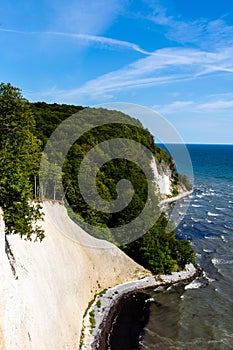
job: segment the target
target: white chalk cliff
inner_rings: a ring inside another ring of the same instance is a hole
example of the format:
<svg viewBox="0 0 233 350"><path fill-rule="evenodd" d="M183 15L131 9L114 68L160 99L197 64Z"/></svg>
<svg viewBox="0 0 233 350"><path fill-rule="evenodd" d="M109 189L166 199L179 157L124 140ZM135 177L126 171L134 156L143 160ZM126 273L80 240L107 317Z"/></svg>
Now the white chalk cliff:
<svg viewBox="0 0 233 350"><path fill-rule="evenodd" d="M10 262L5 250L4 222L0 213L0 350L78 350L83 316L90 300L92 300L95 294L106 288L112 287L118 284L138 279L150 273L134 262L115 246L105 241L97 240L86 233L69 218L65 208L57 203L43 202L43 210L45 214L44 220L41 224L45 232L45 238L42 243L25 241L17 235L7 236L12 254L10 258Z"/></svg>
<svg viewBox="0 0 233 350"><path fill-rule="evenodd" d="M158 167L156 161L157 160L153 157L151 164L151 167L154 175L155 183L156 188L157 186L158 191L162 197L171 195L172 193L171 189L172 185L171 179L172 175L172 173L171 169L167 166L165 168L166 171L163 171L165 170L159 172Z"/></svg>
<svg viewBox="0 0 233 350"><path fill-rule="evenodd" d="M45 238L41 243L22 240L18 235L11 235L7 238L11 252L6 250L3 216L0 211L0 350L78 350L84 313L93 297L105 288L110 288L123 283L133 281L152 274L136 263L115 246L108 242L96 239L85 232L70 219L64 206L58 203L48 202L43 202L44 221L40 223L45 232ZM158 193L162 199L172 194L171 170L167 165L166 169L158 169L154 158L151 164Z"/></svg>

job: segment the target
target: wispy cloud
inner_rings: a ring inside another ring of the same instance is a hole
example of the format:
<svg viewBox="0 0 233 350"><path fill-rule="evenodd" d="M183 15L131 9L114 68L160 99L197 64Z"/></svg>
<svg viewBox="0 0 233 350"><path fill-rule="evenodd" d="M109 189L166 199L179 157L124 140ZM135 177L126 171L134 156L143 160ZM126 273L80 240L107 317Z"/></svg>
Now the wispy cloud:
<svg viewBox="0 0 233 350"><path fill-rule="evenodd" d="M116 39L102 36L92 35L86 34L72 33L52 32L47 32L44 34L51 35L63 36L65 37L72 38L89 42L93 42L99 44L115 47L130 49L141 53L147 55L151 55L152 53L147 51L140 47L136 44L126 41Z"/></svg>
<svg viewBox="0 0 233 350"><path fill-rule="evenodd" d="M159 112L163 114L168 115L179 112L185 112L190 110L194 108L195 105L194 101L189 101L177 100L179 101L175 101L169 104L163 105L154 105L153 108L154 109Z"/></svg>
<svg viewBox="0 0 233 350"><path fill-rule="evenodd" d="M153 1L146 1L154 13L148 17L148 21L149 20L160 26L164 27L166 37L170 40L182 44L194 44L201 48L219 47L233 44L233 38L232 34L233 30L233 26L229 26L222 18L217 18L213 20L209 20L208 18L201 18L194 20L183 20L181 16L168 15L168 12L166 8Z"/></svg>
<svg viewBox="0 0 233 350"><path fill-rule="evenodd" d="M208 52L195 49L171 48L154 51L150 56L136 61L128 65L121 69L105 74L87 82L79 88L65 91L58 91L55 98L59 98L60 94L69 101L79 100L81 97L85 96L90 99L109 98L116 93L120 91L138 88L142 88L165 84L190 80L199 79L207 74L212 75L220 72L226 74L231 74L233 67L233 63L231 59L233 55L233 49L229 49L212 52Z"/></svg>
<svg viewBox="0 0 233 350"><path fill-rule="evenodd" d="M172 103L164 105L154 105L153 108L154 109L159 112L166 115L170 115L174 114L179 113L184 116L184 113L196 112L211 113L213 112L218 113L223 113L230 110L232 111L233 107L233 96L229 97L229 99L222 99L220 94L219 98L216 94L215 100L211 100L210 97L207 97L207 102L198 101L184 100L173 101Z"/></svg>
<svg viewBox="0 0 233 350"><path fill-rule="evenodd" d="M206 103L202 103L196 106L196 110L203 111L208 111L210 112L215 111L219 111L228 110L228 109L232 110L233 106L233 99L229 100L219 100Z"/></svg>
<svg viewBox="0 0 233 350"><path fill-rule="evenodd" d="M58 100L75 103L77 101L90 101L105 100L110 98L121 91L139 88L143 88L192 80L196 79L200 79L204 76L215 75L220 73L224 75L233 73L233 48L229 43L232 38L232 34L233 27L227 26L225 22L221 19L213 21L209 21L205 19L201 19L194 21L184 21L180 18L173 16L169 16L165 8L156 6L154 1L151 1L153 12L149 19L155 23L164 27L167 35L170 39L182 44L187 43L197 44L197 48L183 47L176 47L166 48L152 52L145 50L135 43L99 35L93 33L98 32L103 29L108 21L105 17L110 13L111 21L114 16L114 13L108 4L107 9L103 14L104 20L100 20L103 25L98 25L92 28L89 24L85 27L83 32L75 32L55 30L49 31L34 31L30 32L13 30L0 28L0 31L24 35L34 35L52 37L59 37L79 43L83 43L97 45L101 48L106 48L126 50L130 50L148 56L137 60L119 69L102 75L94 79L88 81L81 86L70 90L60 89L53 88L45 92L34 94L44 99ZM106 4L106 0L91 1L90 6L90 17L89 17L87 4L84 0L80 0L79 5L73 8L74 13L72 18L86 17L88 23L92 21L92 15L96 17L96 8L101 9L104 4ZM190 102L175 101L171 108L186 108L191 106ZM63 18L60 23L64 23L72 6L65 10L64 19L62 16L62 5L59 9L59 15ZM117 0L112 1L116 7L115 12L119 11L117 4ZM211 107L203 104L202 109ZM69 4L74 4L72 0Z"/></svg>
<svg viewBox="0 0 233 350"><path fill-rule="evenodd" d="M145 50L139 46L137 44L126 41L116 39L102 36L94 35L79 33L72 33L60 32L48 31L44 32L30 31L32 32L23 31L8 29L0 28L0 31L3 32L15 34L28 35L37 35L39 36L43 35L50 36L56 36L73 39L77 41L80 41L90 43L95 43L99 45L105 46L132 50L141 53L145 55L152 55L153 53Z"/></svg>
<svg viewBox="0 0 233 350"><path fill-rule="evenodd" d="M50 0L48 3L51 10L50 19L50 27L57 31L78 32L87 34L98 35L104 32L112 23L118 15L123 9L127 1L121 0L110 0L112 1L104 0L70 0L64 1Z"/></svg>

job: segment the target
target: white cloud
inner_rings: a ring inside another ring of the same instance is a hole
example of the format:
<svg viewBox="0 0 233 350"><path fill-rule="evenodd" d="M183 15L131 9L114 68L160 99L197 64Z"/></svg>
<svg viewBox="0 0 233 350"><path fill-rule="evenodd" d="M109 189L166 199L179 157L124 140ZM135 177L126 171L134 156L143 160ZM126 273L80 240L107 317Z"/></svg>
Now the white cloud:
<svg viewBox="0 0 233 350"><path fill-rule="evenodd" d="M232 113L233 115L233 96L230 97L232 98L226 99L222 99L220 93L219 98L216 94L215 99L216 100L211 100L209 96L206 97L207 101L208 102L198 101L175 101L171 103L164 105L154 105L153 108L154 109L160 113L167 115L170 115L180 113L181 116L185 113L199 112L207 113L211 113L213 112L218 113L222 113L227 111Z"/></svg>
<svg viewBox="0 0 233 350"><path fill-rule="evenodd" d="M232 115L233 113L233 99L231 100L220 100L204 103L202 103L196 106L196 110L203 111L215 112L220 111L220 112L224 110L228 110L228 109L232 110Z"/></svg>
<svg viewBox="0 0 233 350"><path fill-rule="evenodd" d="M150 8L153 10L153 14L148 17L149 20L165 28L165 34L168 39L182 44L194 44L200 47L206 48L215 47L219 47L233 44L233 38L232 34L233 30L233 26L229 26L223 19L219 19L211 20L205 18L189 21L182 20L182 17L169 16L167 13L167 9L161 6L157 3L153 1L149 1Z"/></svg>
<svg viewBox="0 0 233 350"><path fill-rule="evenodd" d="M144 50L136 44L126 41L116 39L102 36L93 35L76 33L72 33L54 32L47 32L44 34L50 35L54 35L67 37L85 41L87 42L91 42L104 45L115 47L130 49L141 53L147 55L151 55L151 52Z"/></svg>
<svg viewBox="0 0 233 350"><path fill-rule="evenodd" d="M114 20L124 6L124 2L121 0L110 0L112 1L104 0L70 0L66 1L50 0L49 5L52 11L50 22L50 28L60 31L73 31L82 33L87 34L91 34L96 35L102 33Z"/></svg>
<svg viewBox="0 0 233 350"><path fill-rule="evenodd" d="M69 17L72 24L70 27L63 25L67 31L63 30L40 32L33 32L29 33L21 31L10 31L16 33L36 35L57 36L80 42L119 49L132 50L143 54L147 56L117 70L108 73L88 81L83 85L71 90L53 89L45 93L37 94L46 99L50 96L57 101L62 99L68 102L103 99L109 99L120 91L128 90L138 88L152 87L158 85L197 79L207 75L214 75L219 73L229 74L233 74L233 50L232 46L228 45L219 49L215 47L207 50L178 47L166 48L152 52L148 52L136 44L131 42L111 38L95 34L100 32L111 22L122 7L121 1L114 0L110 3L105 0L100 0L87 2L83 0L76 2L73 0L69 0L67 4L62 3L58 6L56 19L58 24L64 24ZM150 19L159 24L167 28L167 35L174 36L174 40L181 42L199 42L202 37L206 35L205 41L208 45L210 38L214 42L219 37L224 38L225 42L230 36L231 27L227 27L222 19L210 22L204 19L191 22L186 22L167 15L165 8L155 6L153 1L154 11L154 15ZM170 108L189 107L181 101L177 101ZM77 29L75 32L70 32L71 27ZM99 13L98 22L94 21ZM84 22L87 22L82 26L78 26ZM82 27L82 32L78 30ZM76 22L77 26L73 26Z"/></svg>
<svg viewBox="0 0 233 350"><path fill-rule="evenodd" d="M52 31L42 32L35 32L37 31L30 32L14 30L8 29L0 28L0 31L5 32L26 35L36 35L57 36L74 39L74 40L78 41L82 41L88 43L93 43L107 47L112 47L132 50L141 53L145 55L150 55L154 53L152 53L147 51L137 45L137 44L126 41L116 39L102 36L94 35L79 33L57 32Z"/></svg>
<svg viewBox="0 0 233 350"><path fill-rule="evenodd" d="M150 56L136 61L121 69L105 74L87 82L77 89L62 91L63 97L69 100L79 99L84 96L90 99L110 98L112 94L116 93L120 91L138 88L142 88L171 83L189 80L198 79L207 74L216 74L216 71L230 74L233 70L233 62L230 61L233 54L233 49L222 50L215 52L208 52L199 50L178 48L171 48L154 51ZM59 97L60 91L55 98Z"/></svg>
<svg viewBox="0 0 233 350"><path fill-rule="evenodd" d="M171 103L166 105L154 105L153 108L154 109L159 112L163 114L169 115L174 113L182 111L183 112L189 110L191 110L194 106L194 102L192 101L175 101Z"/></svg>

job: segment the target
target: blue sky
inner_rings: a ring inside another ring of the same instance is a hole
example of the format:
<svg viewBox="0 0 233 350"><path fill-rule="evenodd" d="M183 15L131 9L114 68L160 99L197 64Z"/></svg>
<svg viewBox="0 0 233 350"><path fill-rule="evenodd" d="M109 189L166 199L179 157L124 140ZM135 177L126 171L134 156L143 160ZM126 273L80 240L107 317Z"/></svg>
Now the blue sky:
<svg viewBox="0 0 233 350"><path fill-rule="evenodd" d="M186 0L65 0L33 0L29 1L1 0L0 8L0 81L9 82L22 89L24 96L31 101L40 101L77 104L87 106L118 101L122 102L135 103L155 109L171 122L181 135L185 142L202 143L233 143L233 8L229 0L214 1Z"/></svg>

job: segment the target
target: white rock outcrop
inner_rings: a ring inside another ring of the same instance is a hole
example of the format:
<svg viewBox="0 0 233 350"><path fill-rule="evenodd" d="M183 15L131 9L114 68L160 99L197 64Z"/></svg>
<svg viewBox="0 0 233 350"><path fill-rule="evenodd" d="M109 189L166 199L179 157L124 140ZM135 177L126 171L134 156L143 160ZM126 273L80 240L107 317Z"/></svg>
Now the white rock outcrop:
<svg viewBox="0 0 233 350"><path fill-rule="evenodd" d="M171 184L172 186L171 179L172 172L171 170L168 166L167 169L167 173L163 171L164 172L159 172L158 169L156 161L157 160L153 157L151 164L151 167L154 175L155 183L156 187L158 188L158 192L159 192L161 196L168 196L172 194L171 189Z"/></svg>
<svg viewBox="0 0 233 350"><path fill-rule="evenodd" d="M82 327L82 320L89 301L93 299L94 295L104 289L129 281L136 280L150 273L134 262L115 246L105 241L95 239L86 233L69 218L65 208L57 203L43 202L43 210L45 214L44 220L41 224L46 236L42 243L25 241L17 235L7 236L13 256L11 263L15 270L15 277L12 271L5 249L4 222L0 213L0 350L77 350L79 346L80 335Z"/></svg>

